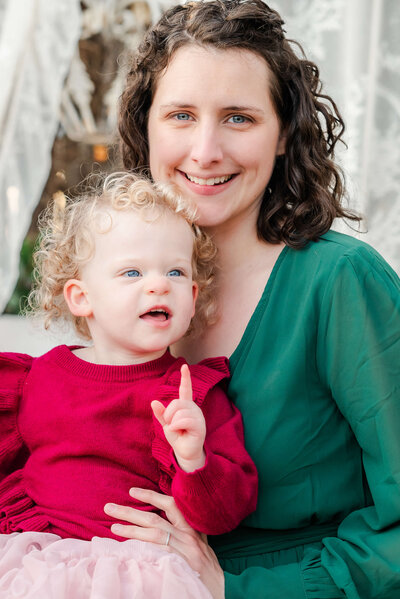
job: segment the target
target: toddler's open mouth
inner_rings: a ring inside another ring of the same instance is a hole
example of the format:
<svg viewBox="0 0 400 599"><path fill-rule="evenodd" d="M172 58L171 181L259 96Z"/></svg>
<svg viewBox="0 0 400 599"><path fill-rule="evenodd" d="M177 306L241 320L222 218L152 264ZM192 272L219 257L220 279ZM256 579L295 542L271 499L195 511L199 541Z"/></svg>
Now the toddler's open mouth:
<svg viewBox="0 0 400 599"><path fill-rule="evenodd" d="M139 317L144 320L163 322L167 321L170 317L171 315L169 311L165 308L152 308L152 309L146 312Z"/></svg>

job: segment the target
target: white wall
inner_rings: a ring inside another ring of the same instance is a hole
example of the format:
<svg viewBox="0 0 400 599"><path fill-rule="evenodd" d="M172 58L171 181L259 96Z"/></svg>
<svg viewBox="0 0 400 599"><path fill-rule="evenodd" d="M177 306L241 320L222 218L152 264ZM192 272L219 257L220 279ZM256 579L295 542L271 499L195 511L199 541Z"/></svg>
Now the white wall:
<svg viewBox="0 0 400 599"><path fill-rule="evenodd" d="M75 345L86 345L83 341L78 339L72 332L65 333L61 332L53 332L45 331L44 327L39 323L34 323L21 316L7 315L2 315L0 318L0 351L26 353L33 356L41 355L55 346L60 344Z"/></svg>

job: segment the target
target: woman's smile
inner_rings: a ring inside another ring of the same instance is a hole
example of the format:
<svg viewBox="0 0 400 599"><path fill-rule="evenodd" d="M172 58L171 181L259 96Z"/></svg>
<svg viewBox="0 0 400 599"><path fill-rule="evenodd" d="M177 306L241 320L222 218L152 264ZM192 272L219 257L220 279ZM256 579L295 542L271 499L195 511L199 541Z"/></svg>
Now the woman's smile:
<svg viewBox="0 0 400 599"><path fill-rule="evenodd" d="M214 195L226 190L229 185L229 183L233 181L236 175L221 175L209 176L206 178L194 175L190 175L187 173L183 173L178 170L178 173L182 175L186 180L185 185L193 192L199 195Z"/></svg>
<svg viewBox="0 0 400 599"><path fill-rule="evenodd" d="M233 175L216 176L206 179L185 173L186 178L191 181L199 185L205 185L210 186L219 185L225 183L231 179L232 179Z"/></svg>

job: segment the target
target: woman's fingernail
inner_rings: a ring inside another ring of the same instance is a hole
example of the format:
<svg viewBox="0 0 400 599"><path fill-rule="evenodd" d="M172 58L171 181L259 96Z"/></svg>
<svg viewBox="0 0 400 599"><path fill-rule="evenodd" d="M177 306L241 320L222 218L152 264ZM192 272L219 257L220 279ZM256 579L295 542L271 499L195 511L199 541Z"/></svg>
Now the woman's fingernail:
<svg viewBox="0 0 400 599"><path fill-rule="evenodd" d="M104 506L104 510L109 513L111 513L115 512L116 505L109 503Z"/></svg>
<svg viewBox="0 0 400 599"><path fill-rule="evenodd" d="M113 524L111 527L111 531L116 534L120 534L122 531L123 530L121 525L117 524Z"/></svg>
<svg viewBox="0 0 400 599"><path fill-rule="evenodd" d="M132 496L139 497L141 495L142 491L140 488L132 488L129 490L129 494Z"/></svg>

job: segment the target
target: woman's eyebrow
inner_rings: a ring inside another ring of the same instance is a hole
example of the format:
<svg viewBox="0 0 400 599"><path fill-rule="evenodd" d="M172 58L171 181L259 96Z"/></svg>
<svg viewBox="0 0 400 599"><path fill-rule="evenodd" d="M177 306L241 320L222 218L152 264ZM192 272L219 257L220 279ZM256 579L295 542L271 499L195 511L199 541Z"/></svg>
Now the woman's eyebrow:
<svg viewBox="0 0 400 599"><path fill-rule="evenodd" d="M172 101L161 105L160 106L161 109L165 108L169 108L171 107L185 109L191 108L195 108L195 105L189 104L187 103L175 102Z"/></svg>
<svg viewBox="0 0 400 599"><path fill-rule="evenodd" d="M261 114L264 114L264 110L261 109L254 106L248 105L240 105L242 106L236 105L231 105L233 106L228 106L223 109L227 111L242 112L246 112L248 111Z"/></svg>
<svg viewBox="0 0 400 599"><path fill-rule="evenodd" d="M254 106L248 105L231 105L222 108L223 111L238 111L236 112L248 111L261 114L264 114L264 110L261 109ZM160 109L170 108L172 107L182 109L192 109L197 107L192 104L187 103L175 102L170 102L165 104L160 105Z"/></svg>

